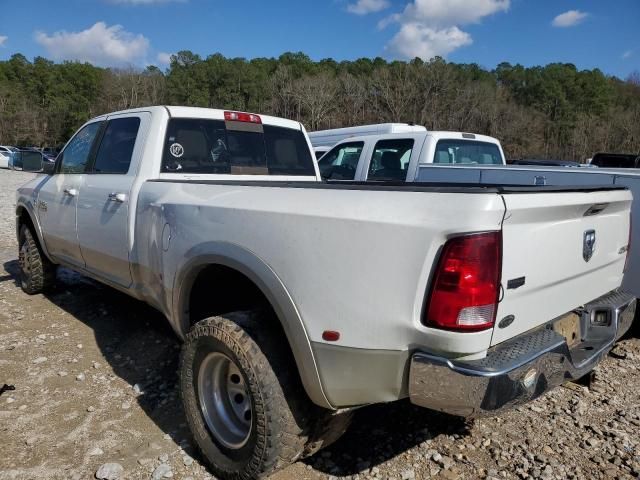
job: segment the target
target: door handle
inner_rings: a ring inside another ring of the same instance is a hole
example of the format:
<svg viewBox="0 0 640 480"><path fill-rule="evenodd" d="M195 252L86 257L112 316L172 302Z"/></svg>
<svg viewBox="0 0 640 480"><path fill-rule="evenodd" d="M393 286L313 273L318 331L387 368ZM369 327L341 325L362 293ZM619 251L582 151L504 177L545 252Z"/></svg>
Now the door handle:
<svg viewBox="0 0 640 480"><path fill-rule="evenodd" d="M113 192L108 195L108 201L112 202L123 203L126 201L126 194L124 193L119 193Z"/></svg>
<svg viewBox="0 0 640 480"><path fill-rule="evenodd" d="M63 191L64 195L72 197L76 197L78 194L78 190L74 188L65 188Z"/></svg>

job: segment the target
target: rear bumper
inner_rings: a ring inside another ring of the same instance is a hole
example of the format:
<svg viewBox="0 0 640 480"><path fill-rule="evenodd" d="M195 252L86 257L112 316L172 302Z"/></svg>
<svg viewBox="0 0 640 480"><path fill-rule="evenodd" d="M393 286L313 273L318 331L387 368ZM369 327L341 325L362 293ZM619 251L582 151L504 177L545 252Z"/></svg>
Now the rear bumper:
<svg viewBox="0 0 640 480"><path fill-rule="evenodd" d="M580 378L592 370L609 351L613 345L630 327L635 315L636 301L633 296L615 291L592 302L579 311L583 334L581 342L570 349L564 337L547 327L534 330L492 348L484 359L473 361L457 361L420 352L414 354L411 361L409 380L409 393L412 404L465 417L492 414L531 401L551 389L567 381ZM591 320L597 312L607 312L609 320L606 325L593 325Z"/></svg>

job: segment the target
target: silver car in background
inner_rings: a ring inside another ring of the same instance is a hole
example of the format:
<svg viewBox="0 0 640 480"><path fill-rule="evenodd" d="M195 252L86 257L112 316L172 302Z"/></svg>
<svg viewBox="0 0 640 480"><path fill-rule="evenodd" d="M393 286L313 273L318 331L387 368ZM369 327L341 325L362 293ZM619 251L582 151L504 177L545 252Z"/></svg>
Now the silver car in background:
<svg viewBox="0 0 640 480"><path fill-rule="evenodd" d="M0 146L0 168L11 168L14 152L18 150L14 147L8 146Z"/></svg>

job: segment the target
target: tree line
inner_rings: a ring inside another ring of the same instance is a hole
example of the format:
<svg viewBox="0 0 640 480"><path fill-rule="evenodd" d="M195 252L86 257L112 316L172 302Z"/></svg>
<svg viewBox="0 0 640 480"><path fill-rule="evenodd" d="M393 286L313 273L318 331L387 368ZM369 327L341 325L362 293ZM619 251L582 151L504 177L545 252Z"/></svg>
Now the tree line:
<svg viewBox="0 0 640 480"><path fill-rule="evenodd" d="M583 160L598 151L640 153L640 73L634 73L624 80L603 74L600 70L578 70L574 65L555 63L540 68L502 63L491 71L474 64L458 64L435 58L427 62L417 59L407 62L363 58L352 61L312 60L303 53L286 53L277 58L229 58L216 54L203 58L189 51L182 51L173 56L165 72L151 65L145 69L109 69L78 62L55 63L39 56L32 62L19 53L0 63L0 144L52 146L63 144L84 121L99 114L129 108L161 104L184 105L241 110L281 116L301 121L310 130L383 122L413 122L433 130L454 130L486 134L499 138L509 158L549 158Z"/></svg>

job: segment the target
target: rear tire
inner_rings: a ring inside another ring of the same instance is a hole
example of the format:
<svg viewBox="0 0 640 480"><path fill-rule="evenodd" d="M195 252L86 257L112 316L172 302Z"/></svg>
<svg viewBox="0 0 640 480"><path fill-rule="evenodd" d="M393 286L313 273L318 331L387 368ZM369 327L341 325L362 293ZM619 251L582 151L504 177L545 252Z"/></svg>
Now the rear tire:
<svg viewBox="0 0 640 480"><path fill-rule="evenodd" d="M45 292L53 287L55 282L57 266L50 261L44 254L41 249L30 228L26 225L22 225L20 231L19 240L19 252L20 282L22 290L27 294L32 295Z"/></svg>
<svg viewBox="0 0 640 480"><path fill-rule="evenodd" d="M224 480L245 480L265 477L301 458L303 454L316 407L311 404L303 389L288 346L282 336L271 332L269 319L259 312L231 312L224 316L212 317L198 322L187 335L182 351L180 363L180 380L183 403L189 425L199 448L208 462L215 476Z"/></svg>

